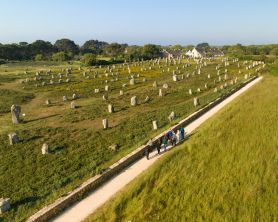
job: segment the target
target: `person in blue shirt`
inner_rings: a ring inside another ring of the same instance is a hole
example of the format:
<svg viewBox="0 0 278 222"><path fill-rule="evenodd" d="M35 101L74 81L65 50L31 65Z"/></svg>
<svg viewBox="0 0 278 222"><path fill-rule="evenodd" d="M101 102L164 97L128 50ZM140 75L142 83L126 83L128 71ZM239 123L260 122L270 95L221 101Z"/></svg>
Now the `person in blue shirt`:
<svg viewBox="0 0 278 222"><path fill-rule="evenodd" d="M181 127L179 131L180 135L180 139L181 141L185 139L185 131L183 127Z"/></svg>

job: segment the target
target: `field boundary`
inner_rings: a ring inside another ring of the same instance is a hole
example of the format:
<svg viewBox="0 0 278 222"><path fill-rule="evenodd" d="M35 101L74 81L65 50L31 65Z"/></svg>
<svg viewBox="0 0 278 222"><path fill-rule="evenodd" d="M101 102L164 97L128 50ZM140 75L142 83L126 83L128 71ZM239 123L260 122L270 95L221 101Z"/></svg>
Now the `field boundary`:
<svg viewBox="0 0 278 222"><path fill-rule="evenodd" d="M56 216L64 210L73 204L86 197L89 193L98 188L106 182L108 181L131 164L142 158L144 155L144 149L149 145L142 145L129 154L113 164L109 167L101 174L95 176L89 179L72 191L68 193L64 196L59 198L53 203L43 208L27 219L27 222L39 222L48 221L52 218ZM176 130L180 128L188 125L210 110L229 97L238 91L251 82L258 78L258 76L255 76L223 95L201 108L176 124L158 135L153 139L154 143L158 143L160 139L167 131L172 130Z"/></svg>

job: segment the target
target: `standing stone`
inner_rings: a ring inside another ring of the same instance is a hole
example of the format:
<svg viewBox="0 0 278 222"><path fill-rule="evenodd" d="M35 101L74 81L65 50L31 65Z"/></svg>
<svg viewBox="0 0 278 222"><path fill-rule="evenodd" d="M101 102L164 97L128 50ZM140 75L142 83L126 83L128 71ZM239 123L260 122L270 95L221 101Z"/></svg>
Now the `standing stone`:
<svg viewBox="0 0 278 222"><path fill-rule="evenodd" d="M170 115L169 114L168 118L170 122L174 120L175 118L176 117L174 112L172 111Z"/></svg>
<svg viewBox="0 0 278 222"><path fill-rule="evenodd" d="M163 97L163 93L162 89L159 89L159 97Z"/></svg>
<svg viewBox="0 0 278 222"><path fill-rule="evenodd" d="M18 105L12 105L11 108L12 120L13 124L19 124L20 120L21 107Z"/></svg>
<svg viewBox="0 0 278 222"><path fill-rule="evenodd" d="M153 86L153 87L157 88L158 84L157 86L157 81L154 81Z"/></svg>
<svg viewBox="0 0 278 222"><path fill-rule="evenodd" d="M217 86L214 90L215 93L217 93L218 89L217 91Z"/></svg>
<svg viewBox="0 0 278 222"><path fill-rule="evenodd" d="M72 101L70 105L71 110L72 109L75 109L76 107L76 102L74 101Z"/></svg>
<svg viewBox="0 0 278 222"><path fill-rule="evenodd" d="M76 93L75 92L72 96L72 99L77 99L78 97Z"/></svg>
<svg viewBox="0 0 278 222"><path fill-rule="evenodd" d="M131 99L131 106L136 106L137 104L137 97L135 96L134 95Z"/></svg>
<svg viewBox="0 0 278 222"><path fill-rule="evenodd" d="M169 87L167 83L165 83L164 85L163 83L163 88L165 89L169 89L167 88Z"/></svg>
<svg viewBox="0 0 278 222"><path fill-rule="evenodd" d="M130 80L130 85L134 85L135 83L135 79L133 78L131 79Z"/></svg>
<svg viewBox="0 0 278 222"><path fill-rule="evenodd" d="M107 84L105 87L105 91L109 91L109 86Z"/></svg>
<svg viewBox="0 0 278 222"><path fill-rule="evenodd" d="M121 96L125 95L124 94L123 90L120 90L120 94L119 92L120 96Z"/></svg>
<svg viewBox="0 0 278 222"><path fill-rule="evenodd" d="M49 151L48 144L44 143L41 150L43 155L49 154Z"/></svg>
<svg viewBox="0 0 278 222"><path fill-rule="evenodd" d="M8 198L0 198L0 214L1 214L9 210L10 208L10 199Z"/></svg>
<svg viewBox="0 0 278 222"><path fill-rule="evenodd" d="M209 73L208 75L208 79L212 78L211 77Z"/></svg>
<svg viewBox="0 0 278 222"><path fill-rule="evenodd" d="M192 91L193 90L189 89L189 95L192 95Z"/></svg>
<svg viewBox="0 0 278 222"><path fill-rule="evenodd" d="M198 87L197 92L201 92L201 89L199 88Z"/></svg>
<svg viewBox="0 0 278 222"><path fill-rule="evenodd" d="M146 103L150 101L150 97L147 95L144 101Z"/></svg>
<svg viewBox="0 0 278 222"><path fill-rule="evenodd" d="M176 82L178 81L177 75L173 75L173 81Z"/></svg>
<svg viewBox="0 0 278 222"><path fill-rule="evenodd" d="M95 93L99 93L100 92L99 89L95 89L94 91Z"/></svg>
<svg viewBox="0 0 278 222"><path fill-rule="evenodd" d="M103 101L107 101L108 100L108 96L104 94L102 98L103 98Z"/></svg>
<svg viewBox="0 0 278 222"><path fill-rule="evenodd" d="M194 101L194 105L196 108L199 104L199 98L196 98L195 96Z"/></svg>
<svg viewBox="0 0 278 222"><path fill-rule="evenodd" d="M45 105L51 105L51 100L49 99L47 99L45 103L47 104Z"/></svg>
<svg viewBox="0 0 278 222"><path fill-rule="evenodd" d="M68 100L67 96L63 96L63 100L64 102Z"/></svg>
<svg viewBox="0 0 278 222"><path fill-rule="evenodd" d="M19 143L19 139L18 135L14 132L12 133L10 133L8 134L9 140L10 145L15 145L13 144Z"/></svg>
<svg viewBox="0 0 278 222"><path fill-rule="evenodd" d="M118 150L119 149L119 145L117 144L112 144L114 145L110 145L109 148L110 149L114 151Z"/></svg>
<svg viewBox="0 0 278 222"><path fill-rule="evenodd" d="M157 121L155 120L152 122L153 126L153 130L157 130L158 128Z"/></svg>
<svg viewBox="0 0 278 222"><path fill-rule="evenodd" d="M104 119L102 120L103 128L106 129L109 127L108 124L108 119Z"/></svg>
<svg viewBox="0 0 278 222"><path fill-rule="evenodd" d="M114 112L114 108L112 104L108 104L108 111L109 113L113 113Z"/></svg>

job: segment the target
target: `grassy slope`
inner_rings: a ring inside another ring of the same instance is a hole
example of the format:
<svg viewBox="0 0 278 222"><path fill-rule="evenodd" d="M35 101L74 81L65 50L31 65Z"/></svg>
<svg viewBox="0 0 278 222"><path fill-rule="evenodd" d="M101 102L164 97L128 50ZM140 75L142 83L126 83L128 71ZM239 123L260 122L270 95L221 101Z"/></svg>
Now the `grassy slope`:
<svg viewBox="0 0 278 222"><path fill-rule="evenodd" d="M278 77L267 76L263 81L211 119L206 123L184 144L172 151L148 171L135 180L124 190L88 219L88 221L198 221L274 221L278 220L278 187L277 183L278 173L278 139L277 135L278 129L277 121L278 95Z"/></svg>
<svg viewBox="0 0 278 222"><path fill-rule="evenodd" d="M55 79L57 83L57 74L64 68L63 64L23 63L10 64L0 67L0 79L3 83L0 88L12 90L17 92L34 94L35 98L26 104L22 104L22 113L26 114L23 124L15 125L11 124L10 113L0 114L0 197L10 197L12 206L11 210L3 215L4 221L20 221L74 188L83 181L99 172L144 142L150 137L170 126L167 117L174 110L179 120L195 110L192 101L194 96L199 96L202 106L235 86L230 86L223 91L213 92L214 85L213 80L218 79L215 68L215 61L204 68L201 75L196 75L184 81L173 82L171 77L174 66L170 66L170 71L162 74L157 65L155 69L142 72L137 84L133 86L128 86L124 89L125 95L120 97L119 92L123 83L128 83L127 76L127 69L122 70L118 64L115 68L120 70L121 74L118 82L108 82L115 89L109 93L109 102L115 105L116 112L112 114L107 114L107 102L102 101L104 84L100 82L107 77L85 79L75 65L73 70L72 82L41 87L35 87L36 82L32 81L27 84L21 84L20 79L30 78L32 80L37 70L47 70L51 68L55 73ZM73 110L69 109L69 101L65 103L61 101L63 95L71 96L74 91L82 97L76 101L80 108ZM169 85L168 94L162 98L158 98L158 89L153 89L152 84L154 80L158 80L160 88L166 81ZM232 64L229 68L229 78L239 77L238 84L243 80L245 65L240 68L244 72L239 76L237 64ZM8 143L7 134L12 131L17 131L22 142L12 147ZM8 109L17 96L15 92L10 96L4 96L0 94L0 99L5 98L4 104ZM41 146L45 141L50 145L51 155L45 156L41 155ZM102 129L101 120L107 116L112 127L106 131ZM130 106L130 99L132 95L137 95L141 104L135 107ZM161 128L157 132L153 131L151 121L157 119ZM195 64L188 68L182 69L181 64L179 67L182 73L193 72L197 64ZM11 82L1 80L1 76L13 76L17 81ZM116 153L107 148L115 143L119 144L120 148ZM151 101L146 104L142 103L146 95L151 96ZM46 106L44 101L48 98L54 103L50 106ZM44 81L48 82L52 76L43 74ZM137 73L141 67L132 66L132 72ZM94 88L99 88L103 91L99 94L93 93ZM194 95L188 95L188 88L193 88ZM197 87L201 87L202 93L196 93ZM221 76L224 77L224 68L221 68ZM102 67L98 72L102 72L108 67ZM212 75L211 79L207 80L207 73ZM143 77L147 78L148 82L142 83ZM203 87L207 81L209 89ZM149 62L145 62L143 66L148 67ZM223 82L215 84L218 88ZM94 69L89 75L93 77ZM24 74L24 70L28 70L28 74Z"/></svg>

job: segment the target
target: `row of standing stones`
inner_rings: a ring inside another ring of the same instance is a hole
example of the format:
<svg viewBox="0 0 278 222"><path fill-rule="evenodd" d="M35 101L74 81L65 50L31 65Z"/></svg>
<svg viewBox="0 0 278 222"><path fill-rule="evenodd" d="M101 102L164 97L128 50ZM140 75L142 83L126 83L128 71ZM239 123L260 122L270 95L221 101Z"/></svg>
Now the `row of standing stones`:
<svg viewBox="0 0 278 222"><path fill-rule="evenodd" d="M18 105L11 105L12 124L19 124L20 122L21 107ZM10 209L10 198L0 198L0 214ZM20 141L18 134L14 132L8 134L10 146L19 143ZM78 96L75 92L72 96L72 100L70 104L70 108L73 109L77 108L76 100L78 99ZM48 144L44 142L41 149L42 155L46 155L50 153ZM163 98L164 94L163 89L166 89L170 86L166 83L159 89L158 96ZM132 96L130 102L131 106L135 106L139 104L136 96ZM183 74L180 78L174 72L172 77L174 82L185 79ZM201 104L198 97L193 97L193 104L196 108ZM109 128L109 124L108 119L103 119L102 122L103 128L105 129ZM176 115L173 110L168 117L168 119L171 123L176 117ZM157 120L152 120L152 127L155 131L159 128ZM113 114L114 110L114 106L112 104L108 104L108 112ZM109 148L113 150L118 150L118 145L113 143ZM129 84L134 86L136 83L134 78L131 78ZM157 81L154 81L153 86L155 88L159 87ZM232 85L237 82L237 78L232 80L230 84ZM47 98L46 105L51 105L51 100ZM103 99L104 101L108 100L108 96L103 94ZM67 96L63 96L62 100L65 102L68 101ZM147 95L144 101L146 103L151 99ZM217 76L219 76L218 81L219 82L222 80L218 70ZM108 85L105 86L105 91L109 91L110 89ZM221 90L227 86L226 82L225 84L220 87ZM124 95L124 91L120 89L120 96ZM189 89L188 93L191 95L193 94L192 89ZM245 74L244 79L248 79L249 75ZM199 68L198 72L199 76L201 74L201 70ZM201 92L201 88L197 88L197 92ZM99 93L99 89L95 89L95 93ZM212 75L208 74L207 78L210 79ZM227 78L227 74L225 74L224 79L225 81ZM252 67L263 63L257 63ZM215 88L213 92L217 92L217 88ZM205 88L208 88L207 84L205 84ZM144 77L143 82L147 81ZM227 68L224 72L227 73ZM190 76L188 75L185 77L187 78ZM127 85L125 84L122 86L124 87ZM216 69L220 69L217 66Z"/></svg>

